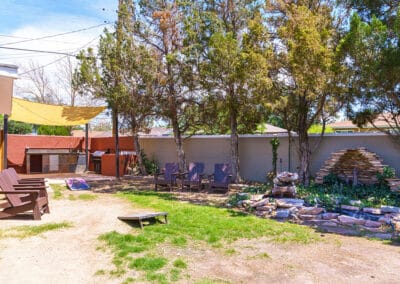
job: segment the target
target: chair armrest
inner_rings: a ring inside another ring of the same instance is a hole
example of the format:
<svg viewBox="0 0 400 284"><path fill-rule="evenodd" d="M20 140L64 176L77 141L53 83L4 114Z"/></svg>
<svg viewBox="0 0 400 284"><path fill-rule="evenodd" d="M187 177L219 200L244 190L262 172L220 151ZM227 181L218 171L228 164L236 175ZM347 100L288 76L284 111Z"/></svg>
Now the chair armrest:
<svg viewBox="0 0 400 284"><path fill-rule="evenodd" d="M14 189L15 188L30 187L46 188L49 186L41 184L29 183L25 183L27 184L13 184Z"/></svg>
<svg viewBox="0 0 400 284"><path fill-rule="evenodd" d="M37 197L39 193L38 191L30 190L20 190L18 191L0 191L0 194L35 194Z"/></svg>
<svg viewBox="0 0 400 284"><path fill-rule="evenodd" d="M13 185L13 188L16 190L22 190L26 189L28 190L32 189L33 191L33 189L38 190L47 190L47 186L39 185Z"/></svg>

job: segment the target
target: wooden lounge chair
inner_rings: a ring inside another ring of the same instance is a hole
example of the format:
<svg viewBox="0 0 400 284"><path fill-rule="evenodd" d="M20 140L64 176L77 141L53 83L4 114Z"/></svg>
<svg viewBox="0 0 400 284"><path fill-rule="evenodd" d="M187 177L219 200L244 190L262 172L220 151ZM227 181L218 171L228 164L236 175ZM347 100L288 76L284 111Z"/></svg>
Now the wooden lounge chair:
<svg viewBox="0 0 400 284"><path fill-rule="evenodd" d="M29 186L42 187L46 188L46 184L44 180L43 179L27 180L23 180L19 178L14 169L10 168L2 171L6 177L9 182L10 183L15 187L25 187Z"/></svg>
<svg viewBox="0 0 400 284"><path fill-rule="evenodd" d="M203 173L205 168L204 163L198 162L191 162L190 164L189 162L189 167L188 172L183 173L179 176L178 181L181 185L183 191L184 187L188 187L190 192L192 189L196 189L200 191L202 187L202 179L204 175Z"/></svg>
<svg viewBox="0 0 400 284"><path fill-rule="evenodd" d="M0 212L0 218L6 218L16 216L21 213L32 211L34 220L40 220L43 213L50 213L47 196L43 196L43 190L23 189L15 189L8 181L5 177L4 173L0 173L0 196L2 195L6 198L0 199L0 209L3 208Z"/></svg>
<svg viewBox="0 0 400 284"><path fill-rule="evenodd" d="M220 191L224 191L224 192L228 191L228 187L229 185L232 181L231 168L230 164L226 163L219 163L214 165L214 172L213 174L209 176L209 185L208 183L209 190Z"/></svg>
<svg viewBox="0 0 400 284"><path fill-rule="evenodd" d="M37 184L37 183L41 184L45 184L45 179L43 178L20 178L18 174L14 168L8 168L3 171L7 173L13 181L15 181L20 184L25 183Z"/></svg>
<svg viewBox="0 0 400 284"><path fill-rule="evenodd" d="M176 185L176 181L177 177L179 174L179 164L177 163L166 163L164 169L159 173L154 175L155 190L157 191L158 187L158 185L168 187L171 192L172 188Z"/></svg>

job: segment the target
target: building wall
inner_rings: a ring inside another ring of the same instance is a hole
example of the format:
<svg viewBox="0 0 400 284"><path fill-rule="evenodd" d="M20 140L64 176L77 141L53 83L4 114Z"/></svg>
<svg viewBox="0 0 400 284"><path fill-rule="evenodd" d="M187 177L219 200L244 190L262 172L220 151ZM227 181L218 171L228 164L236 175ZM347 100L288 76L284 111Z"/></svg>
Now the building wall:
<svg viewBox="0 0 400 284"><path fill-rule="evenodd" d="M400 146L394 144L388 136L381 134L360 133L358 134L330 134L325 136L317 148L312 147L312 155L311 174L314 175L322 166L332 153L342 149L361 147L366 147L369 151L377 153L383 160L385 164L396 169L396 171L400 176ZM256 181L265 181L265 176L267 172L272 170L272 148L270 142L274 135L244 135L239 138L239 152L241 172L242 179ZM194 161L204 162L206 166L205 173L212 173L214 163L230 162L230 143L229 136L193 136L184 141L184 147L186 154L187 162ZM161 168L166 162L177 161L177 156L173 137L143 137L140 142L148 158L156 158ZM290 155L290 171L297 171L298 161L296 147L292 142L291 149L289 156L289 144L287 135L277 135L280 141L280 145L278 149L278 171L289 170L289 157ZM314 146L319 139L318 136L310 136L310 143Z"/></svg>

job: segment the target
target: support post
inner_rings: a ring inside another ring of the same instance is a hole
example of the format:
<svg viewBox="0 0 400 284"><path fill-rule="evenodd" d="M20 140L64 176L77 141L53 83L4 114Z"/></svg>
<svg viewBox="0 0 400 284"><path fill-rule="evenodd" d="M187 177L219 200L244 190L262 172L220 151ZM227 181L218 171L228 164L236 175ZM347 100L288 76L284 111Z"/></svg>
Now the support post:
<svg viewBox="0 0 400 284"><path fill-rule="evenodd" d="M85 172L87 172L89 168L89 149L88 147L89 143L88 138L89 140L89 125L87 122L85 125Z"/></svg>
<svg viewBox="0 0 400 284"><path fill-rule="evenodd" d="M6 113L4 116L4 124L3 131L4 135L3 148L3 168L6 169L7 169L8 165L7 164L8 142L8 116Z"/></svg>
<svg viewBox="0 0 400 284"><path fill-rule="evenodd" d="M115 114L114 112L115 118L114 116L115 122L115 143L115 151L116 173L116 178L118 179L120 178L119 161L119 134L118 117L118 113L115 109Z"/></svg>

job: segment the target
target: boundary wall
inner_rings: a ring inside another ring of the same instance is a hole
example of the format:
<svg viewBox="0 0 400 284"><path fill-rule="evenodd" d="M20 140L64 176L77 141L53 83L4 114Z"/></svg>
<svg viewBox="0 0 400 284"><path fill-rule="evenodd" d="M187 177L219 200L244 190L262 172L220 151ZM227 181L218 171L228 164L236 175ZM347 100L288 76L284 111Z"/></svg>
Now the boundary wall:
<svg viewBox="0 0 400 284"><path fill-rule="evenodd" d="M272 147L269 141L274 137L278 137L280 141L280 145L278 149L278 161L277 165L278 171L297 171L298 167L297 141L295 136L289 150L288 138L287 134L280 134L278 135L241 135L239 138L239 148L240 170L242 178L253 181L265 181L266 173L272 170ZM383 159L383 164L395 168L398 177L400 174L400 145L395 144L388 135L377 133L355 133L351 134L328 134L323 137L317 148L312 147L311 175L315 176L316 172L321 168L326 160L329 159L331 153L344 149L363 147L376 154ZM184 140L184 148L187 161L205 162L205 173L213 173L213 165L217 163L230 162L230 140L229 135L203 136L193 136ZM154 158L161 168L167 162L173 162L178 160L173 137L141 137L140 143L149 159ZM320 138L316 135L310 135L310 144L314 146Z"/></svg>

